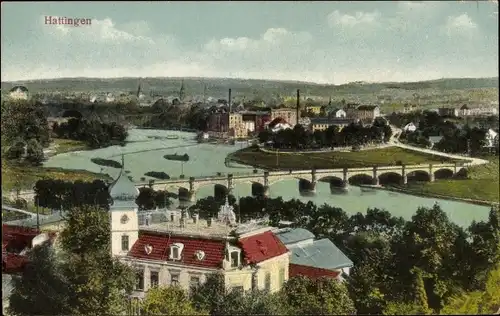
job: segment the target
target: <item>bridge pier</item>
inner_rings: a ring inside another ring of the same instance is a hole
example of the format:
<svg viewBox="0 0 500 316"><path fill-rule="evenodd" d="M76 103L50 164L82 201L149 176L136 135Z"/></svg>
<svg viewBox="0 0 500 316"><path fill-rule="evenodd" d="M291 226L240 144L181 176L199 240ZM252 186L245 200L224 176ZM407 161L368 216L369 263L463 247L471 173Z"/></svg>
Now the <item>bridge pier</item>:
<svg viewBox="0 0 500 316"><path fill-rule="evenodd" d="M430 180L428 181L433 182L435 181L435 177L434 173L433 166L431 163L429 166L429 178Z"/></svg>
<svg viewBox="0 0 500 316"><path fill-rule="evenodd" d="M263 196L268 197L269 195L270 188L269 185L269 173L268 171L264 171L263 191Z"/></svg>
<svg viewBox="0 0 500 316"><path fill-rule="evenodd" d="M373 185L378 186L379 184L379 180L378 175L377 168L375 165L373 168L373 177L372 175L373 179L372 182Z"/></svg>
<svg viewBox="0 0 500 316"><path fill-rule="evenodd" d="M227 181L227 195L229 196L233 190L234 189L233 180L233 174L228 174Z"/></svg>
<svg viewBox="0 0 500 316"><path fill-rule="evenodd" d="M342 189L345 191L349 190L348 172L348 168L344 168L343 171L343 176Z"/></svg>
<svg viewBox="0 0 500 316"><path fill-rule="evenodd" d="M408 178L406 172L406 168L403 164L402 169L402 183L403 185L407 185L408 181Z"/></svg>

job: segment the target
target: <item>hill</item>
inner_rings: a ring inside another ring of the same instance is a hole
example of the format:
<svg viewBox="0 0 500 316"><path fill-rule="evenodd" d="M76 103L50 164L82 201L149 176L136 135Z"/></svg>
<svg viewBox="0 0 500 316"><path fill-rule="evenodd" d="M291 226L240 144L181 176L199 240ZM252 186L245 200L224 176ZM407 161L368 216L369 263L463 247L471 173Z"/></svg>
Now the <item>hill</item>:
<svg viewBox="0 0 500 316"><path fill-rule="evenodd" d="M110 92L114 93L123 92L127 93L136 91L139 83L142 82L142 87L145 94L153 93L163 95L177 95L183 79L186 95L197 96L203 95L206 87L206 95L216 98L227 98L228 89L232 88L232 95L236 98L244 97L248 99L257 98L262 99L294 97L296 89L301 89L301 96L322 99L327 99L331 96L335 100L348 99L352 101L369 102L384 100L389 102L413 99L417 97L425 99L448 100L450 95L456 96L465 94L462 99L467 100L466 94L475 90L482 90L480 94L483 98L486 90L487 99L498 99L499 78L466 78L444 79L416 82L407 82L371 83L357 82L341 85L330 85L302 82L243 79L213 78L113 78L109 79L89 78L65 78L61 79L36 80L19 82L2 82L1 87L4 92L18 84L26 85L31 93L37 94L54 93L95 93Z"/></svg>

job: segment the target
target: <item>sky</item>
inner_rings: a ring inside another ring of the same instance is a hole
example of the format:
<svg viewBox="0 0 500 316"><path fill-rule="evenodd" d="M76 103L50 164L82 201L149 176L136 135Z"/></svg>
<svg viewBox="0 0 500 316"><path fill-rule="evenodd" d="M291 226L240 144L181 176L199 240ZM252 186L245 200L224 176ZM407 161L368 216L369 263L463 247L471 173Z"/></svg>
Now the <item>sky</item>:
<svg viewBox="0 0 500 316"><path fill-rule="evenodd" d="M405 1L333 2L263 2L144 2L1 2L1 81L76 77L110 78L117 77L215 77L306 81L321 83L340 84L356 81L378 82L399 81L417 81L444 78L471 77L498 77L498 1L451 1L435 2ZM46 17L60 17L90 19L91 25L59 25L46 23Z"/></svg>

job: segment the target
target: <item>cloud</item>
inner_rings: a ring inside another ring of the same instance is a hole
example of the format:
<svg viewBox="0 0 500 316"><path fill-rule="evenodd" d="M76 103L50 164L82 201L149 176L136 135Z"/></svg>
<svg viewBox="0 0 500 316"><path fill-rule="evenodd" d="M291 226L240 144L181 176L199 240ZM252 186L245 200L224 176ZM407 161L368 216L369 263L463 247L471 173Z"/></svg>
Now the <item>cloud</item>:
<svg viewBox="0 0 500 316"><path fill-rule="evenodd" d="M457 16L449 16L443 28L443 29L449 37L457 35L472 35L472 33L478 29L478 25L465 13Z"/></svg>
<svg viewBox="0 0 500 316"><path fill-rule="evenodd" d="M368 25L372 24L377 23L377 21L380 17L380 13L376 11L372 12L361 12L359 11L354 13L354 15L344 14L337 10L335 10L328 15L327 20L329 26L332 27L344 27L342 28L353 27L363 25Z"/></svg>

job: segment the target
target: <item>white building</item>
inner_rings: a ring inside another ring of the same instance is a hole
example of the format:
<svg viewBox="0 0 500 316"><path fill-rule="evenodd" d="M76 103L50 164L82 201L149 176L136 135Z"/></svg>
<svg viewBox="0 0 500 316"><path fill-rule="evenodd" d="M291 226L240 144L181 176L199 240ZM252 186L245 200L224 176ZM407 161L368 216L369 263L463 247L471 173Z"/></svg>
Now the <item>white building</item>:
<svg viewBox="0 0 500 316"><path fill-rule="evenodd" d="M27 100L29 96L28 91L28 89L24 86L16 86L12 88L9 93L9 97L12 99L19 100Z"/></svg>
<svg viewBox="0 0 500 316"><path fill-rule="evenodd" d="M333 109L329 114L330 117L335 118L346 118L347 114L346 113L343 109Z"/></svg>
<svg viewBox="0 0 500 316"><path fill-rule="evenodd" d="M106 98L106 102L111 103L109 102L113 102L115 101L115 97L110 93L107 93Z"/></svg>
<svg viewBox="0 0 500 316"><path fill-rule="evenodd" d="M413 132L417 130L417 126L412 122L411 122L407 124L403 127L404 132L405 131L408 132Z"/></svg>
<svg viewBox="0 0 500 316"><path fill-rule="evenodd" d="M485 139L485 143L484 147L495 147L498 143L498 133L491 129L490 129L486 132Z"/></svg>
<svg viewBox="0 0 500 316"><path fill-rule="evenodd" d="M244 127L247 131L252 132L256 131L255 130L255 121L251 121L249 120L247 121L243 121Z"/></svg>
<svg viewBox="0 0 500 316"><path fill-rule="evenodd" d="M237 225L233 209L227 202L220 210L216 219L201 219L196 215L191 217L179 211L169 211L167 215L168 221L153 223L150 214L139 211L134 201L139 192L123 171L119 177L109 190L114 204L110 207L111 227L111 251L113 255L132 265L137 270L136 289L135 296L142 297L151 286L178 284L187 290L205 281L209 274L220 272L224 275L226 286L246 290L257 289L267 289L273 292L278 291L288 278L290 252L271 230L273 228L257 225Z"/></svg>

